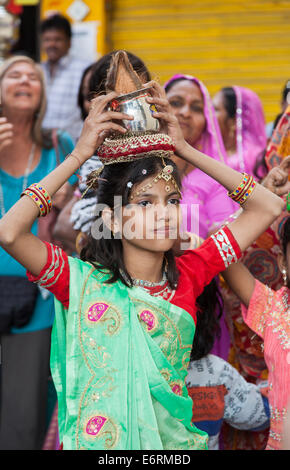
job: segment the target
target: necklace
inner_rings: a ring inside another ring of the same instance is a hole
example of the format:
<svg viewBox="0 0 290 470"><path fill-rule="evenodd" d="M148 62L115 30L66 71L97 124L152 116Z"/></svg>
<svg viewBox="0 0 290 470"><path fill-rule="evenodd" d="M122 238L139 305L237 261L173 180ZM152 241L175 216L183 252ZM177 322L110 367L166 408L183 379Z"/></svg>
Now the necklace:
<svg viewBox="0 0 290 470"><path fill-rule="evenodd" d="M21 194L24 190L25 190L27 186L28 178L30 172L31 166L34 156L36 144L34 143L33 142L31 149L28 160L26 169L24 175ZM5 214L4 196L3 191L2 183L0 177L0 202L1 216L2 218Z"/></svg>
<svg viewBox="0 0 290 470"><path fill-rule="evenodd" d="M135 278L131 278L134 286L145 287L157 287L165 285L165 284L167 281L167 276L165 270L163 273L162 280L159 282L152 282L144 280L137 279ZM120 270L120 272L124 278L128 281L128 277L125 274L123 270Z"/></svg>

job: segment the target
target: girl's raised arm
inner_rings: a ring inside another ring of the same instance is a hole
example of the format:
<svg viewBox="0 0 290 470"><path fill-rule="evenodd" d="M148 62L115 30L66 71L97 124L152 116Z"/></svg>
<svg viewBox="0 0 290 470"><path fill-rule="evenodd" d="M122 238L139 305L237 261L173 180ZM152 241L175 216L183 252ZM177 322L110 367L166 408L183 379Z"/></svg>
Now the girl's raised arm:
<svg viewBox="0 0 290 470"><path fill-rule="evenodd" d="M153 89L153 96L147 100L156 105L158 112L154 113L155 117L161 120L168 135L173 139L175 146L177 155L189 163L198 168L221 184L231 193L242 183L242 175L228 166L200 152L192 147L184 140L183 135L178 123L177 119L171 111L170 105L163 89L159 84L153 81L148 83ZM281 213L285 205L282 199L257 183L255 189L243 205L243 210L236 220L230 223L229 227L240 247L242 252L255 241L271 224Z"/></svg>
<svg viewBox="0 0 290 470"><path fill-rule="evenodd" d="M114 92L95 98L92 102L89 114L84 123L81 135L74 150L63 163L39 182L51 197L55 194L72 175L77 171L79 167L95 153L96 148L100 146L108 133L114 130L125 134L126 130L120 125L112 122L112 119L116 120L133 119L126 114L106 111L107 104L118 95ZM39 210L36 204L30 197L25 195L10 209L0 221L0 244L6 251L35 276L38 276L45 265L47 260L47 252L45 244L39 239L31 233L31 228L34 222L39 215Z"/></svg>

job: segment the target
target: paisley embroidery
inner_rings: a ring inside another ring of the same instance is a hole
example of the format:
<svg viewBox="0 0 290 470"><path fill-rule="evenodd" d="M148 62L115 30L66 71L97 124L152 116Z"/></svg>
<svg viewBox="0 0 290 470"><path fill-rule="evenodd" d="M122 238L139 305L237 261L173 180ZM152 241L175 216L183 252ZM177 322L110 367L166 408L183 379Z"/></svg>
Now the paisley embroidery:
<svg viewBox="0 0 290 470"><path fill-rule="evenodd" d="M86 432L87 434L95 436L98 435L101 429L104 425L107 420L107 418L100 416L95 416L89 420L86 426Z"/></svg>
<svg viewBox="0 0 290 470"><path fill-rule="evenodd" d="M90 307L87 314L87 317L89 321L96 322L102 317L109 307L109 305L101 302L97 302Z"/></svg>
<svg viewBox="0 0 290 470"><path fill-rule="evenodd" d="M178 380L176 381L170 382L170 384L169 384L172 390L172 392L176 394L177 395L182 396L183 392L183 390L182 392L183 386L182 381Z"/></svg>
<svg viewBox="0 0 290 470"><path fill-rule="evenodd" d="M96 415L86 420L84 427L84 434L87 439L104 439L104 449L113 449L116 445L118 441L118 436L119 434L117 425L113 422L111 418L101 415Z"/></svg>
<svg viewBox="0 0 290 470"><path fill-rule="evenodd" d="M181 396L183 395L183 388L185 385L185 383L181 380L174 380L170 381L172 374L168 369L162 369L160 372L163 378L168 382L171 389L174 394Z"/></svg>
<svg viewBox="0 0 290 470"><path fill-rule="evenodd" d="M116 449L123 433L122 427L119 423L110 404L115 399L117 386L116 378L119 371L114 368L114 361L106 342L106 336L110 335L109 341L114 341L114 335L122 331L123 322L127 326L127 316L122 317L123 312L118 303L112 304L115 295L110 296L110 290L105 286L105 293L99 291L95 293L93 278L87 283L92 272L89 272L85 281L81 294L78 315L78 337L83 360L87 367L90 374L87 383L83 388L79 401L76 431L76 448L107 449ZM168 385L177 396L184 396L186 389L182 387L180 379L185 372L182 356L190 354L192 335L191 327L185 330L186 345L182 340L183 336L179 330L179 317L173 319L162 306L155 308L155 298L152 304L143 300L134 299L128 294L134 305L134 314L137 314L142 326L147 334L157 343L158 347L163 343L165 358L169 368L163 369ZM170 369L173 365L178 372L182 369L182 374L174 373L173 377ZM111 410L108 416L107 410Z"/></svg>
<svg viewBox="0 0 290 470"><path fill-rule="evenodd" d="M142 305L143 309L139 308L138 315L143 325L146 325L146 331L154 338L163 354L175 369L184 374L186 374L192 346L192 342L193 334L190 338L191 344L183 344L178 326L163 310L148 302L142 301L132 296L131 299L137 307L140 302ZM164 331L162 335L159 335L160 331ZM179 354L183 351L183 355Z"/></svg>
<svg viewBox="0 0 290 470"><path fill-rule="evenodd" d="M139 314L140 318L147 326L147 330L148 332L155 329L157 325L157 319L153 312L152 312L149 310L144 310Z"/></svg>
<svg viewBox="0 0 290 470"><path fill-rule="evenodd" d="M105 324L106 328L106 333L111 336L115 334L120 330L121 324L121 316L117 309L113 306L105 302L95 302L92 304L90 304L86 311L85 318L87 325L92 326L99 324Z"/></svg>

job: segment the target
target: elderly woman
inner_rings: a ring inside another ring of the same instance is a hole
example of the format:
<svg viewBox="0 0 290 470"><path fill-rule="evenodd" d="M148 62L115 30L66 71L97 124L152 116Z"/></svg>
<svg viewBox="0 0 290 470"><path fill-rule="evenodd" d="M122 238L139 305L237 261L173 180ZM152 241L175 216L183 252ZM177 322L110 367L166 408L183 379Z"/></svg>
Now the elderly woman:
<svg viewBox="0 0 290 470"><path fill-rule="evenodd" d="M50 336L54 316L53 297L47 292L38 288L34 289L26 281L26 270L0 247L0 318L1 362L0 425L0 449L32 450L41 448L46 426L47 394L49 371ZM0 202L1 219L14 204L23 190L33 182L45 176L55 168L74 147L69 134L57 133L57 143L52 142L51 133L44 134L41 129L46 103L44 84L41 70L35 62L26 56L15 56L3 63L0 69ZM74 176L53 202L60 207L72 193L71 185L77 180ZM33 232L39 235L44 233L38 219L33 226Z"/></svg>

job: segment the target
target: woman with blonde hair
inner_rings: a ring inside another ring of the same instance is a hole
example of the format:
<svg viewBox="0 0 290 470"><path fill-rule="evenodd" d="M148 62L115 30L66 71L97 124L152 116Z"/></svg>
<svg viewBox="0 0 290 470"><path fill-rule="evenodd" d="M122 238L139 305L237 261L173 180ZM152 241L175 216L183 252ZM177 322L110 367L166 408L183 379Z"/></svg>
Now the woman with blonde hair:
<svg viewBox="0 0 290 470"><path fill-rule="evenodd" d="M53 297L45 291L40 291L38 287L31 288L31 284L26 281L25 268L0 247L0 326L1 360L0 427L0 449L40 449L45 431L49 369L50 335L54 314ZM24 188L36 179L44 177L56 167L73 148L72 140L68 134L57 134L57 143L53 144L52 133L42 132L42 122L46 106L45 90L43 76L40 68L31 58L24 56L14 56L5 61L0 69L0 219L4 216L17 200ZM54 204L60 205L76 180L74 176L54 200ZM40 225L37 219L33 226L33 232L41 237Z"/></svg>

